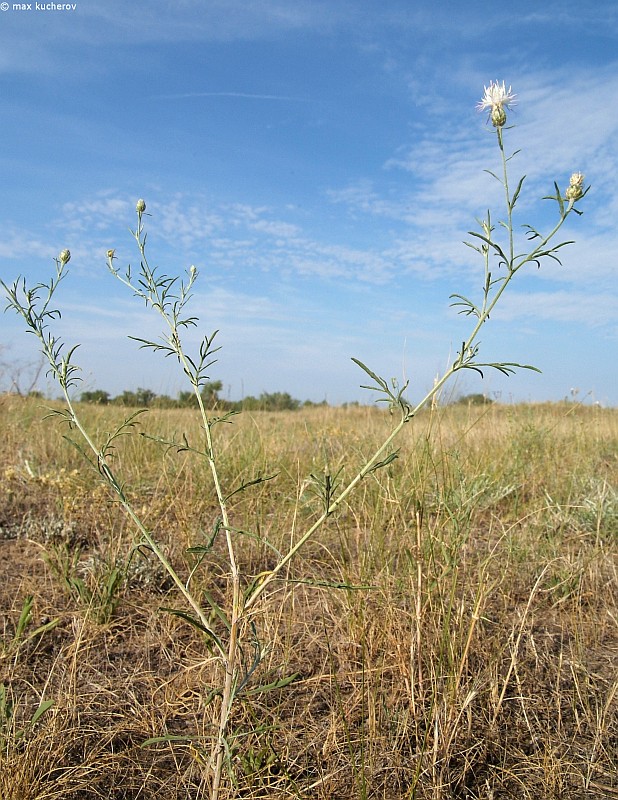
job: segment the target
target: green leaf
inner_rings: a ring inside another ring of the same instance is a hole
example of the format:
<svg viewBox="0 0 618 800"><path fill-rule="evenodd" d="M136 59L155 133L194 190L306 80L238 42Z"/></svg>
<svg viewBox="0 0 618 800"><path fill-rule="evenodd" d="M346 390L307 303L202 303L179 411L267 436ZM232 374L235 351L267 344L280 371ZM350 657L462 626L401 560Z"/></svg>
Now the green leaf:
<svg viewBox="0 0 618 800"><path fill-rule="evenodd" d="M204 596L212 609L216 615L225 626L229 630L227 631L231 630L231 624L226 614L216 602L209 591L205 588L203 591Z"/></svg>
<svg viewBox="0 0 618 800"><path fill-rule="evenodd" d="M499 256L507 263L507 258L502 249L498 244L494 243L491 239L484 235L472 231L468 231L469 235L476 237L487 243L487 245L494 249Z"/></svg>
<svg viewBox="0 0 618 800"><path fill-rule="evenodd" d="M231 424L231 418L240 414L241 412L237 410L232 410L219 417L214 417L209 419L208 424L211 429L216 425L222 423L227 423Z"/></svg>
<svg viewBox="0 0 618 800"><path fill-rule="evenodd" d="M483 376L482 368L490 368L495 369L506 376L514 374L517 369L525 369L541 373L541 370L531 365L516 363L518 362L504 362L500 363L496 362L469 362L461 365L461 368L471 369L477 372Z"/></svg>
<svg viewBox="0 0 618 800"><path fill-rule="evenodd" d="M483 252L482 248L476 246L471 243L464 240L463 243L464 245L469 247L475 251L482 255L484 255L484 250Z"/></svg>
<svg viewBox="0 0 618 800"><path fill-rule="evenodd" d="M388 391L388 385L385 380L381 378L364 364L364 363L357 359L353 357L350 359L355 363L364 371L384 390ZM375 389L375 387L362 387L364 388Z"/></svg>
<svg viewBox="0 0 618 800"><path fill-rule="evenodd" d="M480 316L480 311L476 305L470 300L464 296L459 294L451 294L450 299L457 299L457 301L450 304L453 307L463 306L463 308L457 312L460 314Z"/></svg>
<svg viewBox="0 0 618 800"><path fill-rule="evenodd" d="M215 634L213 630L206 626L199 620L183 610L163 607L159 610L169 613L182 619L203 633L214 642L219 652L226 656L225 649L219 637Z"/></svg>
<svg viewBox="0 0 618 800"><path fill-rule="evenodd" d="M78 451L88 464L96 471L98 471L98 468L94 461L90 456L88 452L77 442L67 435L63 435L63 439Z"/></svg>
<svg viewBox="0 0 618 800"><path fill-rule="evenodd" d="M6 687L4 683L0 683L0 728L2 722L8 723L12 715L12 703L7 698Z"/></svg>
<svg viewBox="0 0 618 800"><path fill-rule="evenodd" d="M482 170L494 178L502 185L503 183L503 181L496 175L491 171L487 169Z"/></svg>
<svg viewBox="0 0 618 800"><path fill-rule="evenodd" d="M373 465L365 474L367 475L371 474L380 469L388 465L394 461L399 458L400 447L395 451L382 460Z"/></svg>
<svg viewBox="0 0 618 800"><path fill-rule="evenodd" d="M527 231L526 236L529 242L537 238L542 238L542 235L532 226L528 224L524 224L522 227ZM548 199L547 197L543 199Z"/></svg>
<svg viewBox="0 0 618 800"><path fill-rule="evenodd" d="M275 479L278 475L278 473L265 477L259 476L256 478L249 481L243 481L240 486L232 490L229 494L224 497L225 501L229 500L233 496L243 491L249 487Z"/></svg>
<svg viewBox="0 0 618 800"><path fill-rule="evenodd" d="M47 700L42 702L34 713L30 722L31 725L34 726L40 718L53 704L54 700Z"/></svg>
<svg viewBox="0 0 618 800"><path fill-rule="evenodd" d="M57 618L37 628L31 633L28 636L24 641L25 643L50 630L56 627L60 623L60 618Z"/></svg>
<svg viewBox="0 0 618 800"><path fill-rule="evenodd" d="M15 640L19 640L23 634L30 620L33 603L33 595L27 595L24 599L19 619L16 628L14 636Z"/></svg>
<svg viewBox="0 0 618 800"><path fill-rule="evenodd" d="M548 196L544 196L543 199L548 199L557 201L559 206L561 216L564 217L564 202L558 185L554 180L555 195Z"/></svg>
<svg viewBox="0 0 618 800"><path fill-rule="evenodd" d="M265 693L286 687L298 679L301 673L294 673L294 674L285 678L263 685L242 691L242 696L250 696Z"/></svg>
<svg viewBox="0 0 618 800"><path fill-rule="evenodd" d="M520 180L510 203L511 212L514 207L519 195L526 176L523 176Z"/></svg>

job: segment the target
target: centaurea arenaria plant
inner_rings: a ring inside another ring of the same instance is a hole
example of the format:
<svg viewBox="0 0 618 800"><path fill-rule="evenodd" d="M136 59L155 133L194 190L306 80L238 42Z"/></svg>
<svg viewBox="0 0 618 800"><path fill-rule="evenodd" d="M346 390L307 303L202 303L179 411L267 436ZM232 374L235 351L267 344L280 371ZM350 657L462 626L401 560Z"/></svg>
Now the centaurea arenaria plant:
<svg viewBox="0 0 618 800"><path fill-rule="evenodd" d="M280 552L265 540L276 556L257 575L236 556L240 539L248 534L235 526L227 500L234 495L272 478L235 481L237 487L223 486L219 473L220 457L215 434L221 422L230 422L234 411L212 417L204 405L202 392L209 379L207 371L215 362L214 334L204 337L196 353L188 356L183 336L199 319L184 314L199 271L190 266L185 279L166 275L149 266L143 220L147 205L142 198L136 203L137 227L133 233L140 254L140 265L133 276L130 265L123 274L115 265L115 249L107 250L107 265L112 275L163 319L165 334L156 342L132 336L141 346L173 357L191 385L201 417L200 438L190 442L186 434L171 440L149 436L169 449L200 455L209 465L216 518L210 544L199 543L187 551L199 555L199 561L186 576L178 573L125 489L123 480L115 474L121 463L113 459L115 440L132 431L137 411L98 443L81 424L81 413L71 396L80 379L78 366L72 361L76 346L65 352L63 344L48 328L60 314L50 306L57 287L66 274L71 252L63 250L56 260L56 275L48 282L30 288L22 277L9 286L0 279L10 307L22 316L30 331L36 335L54 376L62 389L65 407L55 412L81 438L73 444L87 456L89 463L116 496L137 531L136 551L153 553L170 576L184 602L184 608L171 611L201 631L220 686L209 690L210 700L204 704L204 715L216 714L203 726L209 737L201 744L195 736L162 735L147 743L169 742L179 746L188 741L206 768L210 800L218 800L226 767L234 782L232 752L239 735L231 729L232 709L240 697L245 704L263 692L284 688L298 676L290 675L259 685L259 668L268 647L258 640L259 609L263 601L279 594L290 564L327 519L348 505L348 498L361 482L399 457L392 445L402 430L423 407L435 399L446 382L460 370L472 370L481 375L489 368L508 376L519 369L536 369L524 363L479 361L479 334L514 277L523 267L538 266L548 258L559 263L559 252L568 242L554 244L555 236L571 213L580 214L574 205L586 195L583 173L574 172L565 193L555 184L558 218L550 232L544 234L529 225L524 226L531 248L524 254L515 245L513 212L525 180L522 176L513 192L510 187L506 168L512 157L505 154L503 139L506 111L516 102L511 86L491 81L476 108L487 111L496 131L502 165L502 177L489 173L504 187L505 215L496 233L489 210L468 245L484 259L483 295L475 301L458 294L450 296L461 313L471 318L472 325L453 362L420 401L413 405L405 396L407 386L382 378L357 359L353 359L371 380L366 387L400 414L399 422L362 466L355 465L352 478L334 477L327 471L309 476L321 501L321 509L301 535L294 534L286 552ZM191 578L219 534L225 539L228 562L227 591L196 590ZM245 655L253 650L253 661Z"/></svg>

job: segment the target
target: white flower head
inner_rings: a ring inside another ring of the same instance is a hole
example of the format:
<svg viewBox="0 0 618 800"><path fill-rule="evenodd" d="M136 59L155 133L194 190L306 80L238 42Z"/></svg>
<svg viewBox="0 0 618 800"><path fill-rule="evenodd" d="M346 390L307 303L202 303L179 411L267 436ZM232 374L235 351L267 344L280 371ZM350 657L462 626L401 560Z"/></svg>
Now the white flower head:
<svg viewBox="0 0 618 800"><path fill-rule="evenodd" d="M584 194L583 187L585 177L583 173L579 172L576 172L571 175L569 186L566 191L566 196L567 200L572 201L578 200Z"/></svg>
<svg viewBox="0 0 618 800"><path fill-rule="evenodd" d="M490 110L490 118L494 127L502 127L506 121L506 110L516 104L516 95L512 93L511 85L507 90L504 80L501 85L498 81L491 81L488 87L484 87L484 96L477 105L477 109L480 111Z"/></svg>

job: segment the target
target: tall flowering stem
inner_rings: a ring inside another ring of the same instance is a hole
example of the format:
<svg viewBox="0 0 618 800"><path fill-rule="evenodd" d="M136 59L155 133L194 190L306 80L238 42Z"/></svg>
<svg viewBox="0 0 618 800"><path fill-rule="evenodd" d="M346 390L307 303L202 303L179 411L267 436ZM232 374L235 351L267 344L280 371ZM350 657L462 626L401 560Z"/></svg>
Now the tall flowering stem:
<svg viewBox="0 0 618 800"><path fill-rule="evenodd" d="M418 403L413 406L405 397L407 383L401 388L379 376L358 359L352 359L371 378L371 383L364 387L376 392L379 400L400 411L400 419L385 441L371 456L350 482L335 496L325 494L324 511L312 526L305 532L272 570L264 574L245 601L245 609L250 609L329 516L333 514L366 476L397 458L397 452L390 449L403 428L418 412L435 398L453 375L462 369L471 369L483 375L483 370L489 368L497 370L506 376L512 374L518 369L539 370L531 365L508 362L481 362L478 358L479 349L477 341L480 330L489 318L507 287L520 269L530 263L540 264L541 259L550 258L559 262L557 252L571 241L553 245L552 241L571 213L581 214L574 205L589 190L583 190L584 175L574 172L564 199L555 183L556 194L548 198L556 201L559 208L559 218L552 230L545 236L527 224L528 238L535 242L535 247L526 255L515 256L514 241L513 211L523 186L525 177L521 178L514 193L510 194L508 178L508 163L511 159L505 153L503 133L507 110L515 104L515 94L497 81L484 88L486 93L476 108L490 111L490 119L496 130L502 165L502 179L489 173L503 184L505 196L508 239L507 253L495 238L490 212L481 223L481 233L469 232L479 243L465 242L468 246L480 253L484 259L485 275L482 300L478 304L459 294L450 295L461 314L476 317L476 322L452 364ZM491 257L498 257L498 267L503 269L503 273L494 278L491 269Z"/></svg>
<svg viewBox="0 0 618 800"><path fill-rule="evenodd" d="M108 266L112 274L161 315L170 334L161 342L154 342L136 337L130 337L141 343L142 348L152 349L175 357L189 381L198 404L204 435L204 448L201 454L206 458L211 474L220 512L220 525L226 540L232 592L231 612L228 617L217 605L215 610L228 629L227 647L221 642L219 648L225 675L221 699L218 733L212 750L213 786L210 796L215 800L219 793L226 750L226 733L238 675L239 637L243 613L241 582L226 500L219 476L212 429L221 419L209 419L200 390L208 379L205 371L216 361L211 357L219 349L212 346L217 332L201 341L199 360L192 359L183 348L181 330L196 324L195 318L182 316L198 273L193 265L188 272L188 281L175 288L176 280L159 275L150 267L146 252L146 236L144 232L143 217L146 211L146 202L141 198L136 205L138 221L134 236L140 252L140 272L136 281L129 268L124 276L114 266L114 250L108 251Z"/></svg>

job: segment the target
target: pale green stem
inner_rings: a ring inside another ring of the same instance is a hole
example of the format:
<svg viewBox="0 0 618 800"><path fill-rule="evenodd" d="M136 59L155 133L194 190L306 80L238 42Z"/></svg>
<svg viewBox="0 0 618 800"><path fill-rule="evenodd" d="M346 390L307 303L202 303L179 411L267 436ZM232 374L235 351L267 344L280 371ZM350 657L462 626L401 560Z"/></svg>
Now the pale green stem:
<svg viewBox="0 0 618 800"><path fill-rule="evenodd" d="M512 219L512 208L508 180L507 160L505 156L502 133L502 126L497 127L497 136L502 159L503 171L503 184L505 192L507 211L507 225L509 236L509 262L507 266L510 272L512 270L514 258L514 243Z"/></svg>
<svg viewBox="0 0 618 800"><path fill-rule="evenodd" d="M516 266L514 264L512 228L512 219L508 186L505 178L506 199L509 210L509 226L511 254L511 263L508 267L509 272L489 303L485 299L478 319L469 337L463 344L459 359L450 367L425 396L412 410L405 410L400 421L385 441L374 453L357 474L330 505L269 573L264 576L262 580L245 601L245 611L253 606L266 589L305 544L370 471L400 432L407 422L435 396L454 373L463 367L463 356L473 345L483 325L487 320L516 272L526 263L534 259L558 231L565 221L573 206L571 200L566 210L552 230L531 253ZM500 135L499 138L505 171L506 175L506 163Z"/></svg>
<svg viewBox="0 0 618 800"><path fill-rule="evenodd" d="M97 458L99 469L105 480L115 491L124 510L130 518L140 533L143 539L170 576L181 593L196 614L206 630L211 630L210 624L201 607L194 598L142 522L127 499L107 462L106 458L96 446L82 425L74 410L66 385L62 384L61 387L71 416L71 420ZM214 638L215 645L219 648L218 641ZM226 656L224 651L220 650L222 656Z"/></svg>
<svg viewBox="0 0 618 800"><path fill-rule="evenodd" d="M175 316L166 313L162 299L158 295L156 304L149 298L149 302L156 307L164 319L170 330L171 338L176 354L185 371L190 378L202 418L206 444L206 453L221 514L222 526L225 532L232 584L232 605L227 653L222 653L225 670L225 679L222 693L218 733L213 750L214 772L211 793L211 800L217 800L219 794L222 776L225 752L225 738L233 697L238 651L239 628L241 619L244 612L239 573L229 521L226 500L222 490L217 468L211 427L199 388L198 380L182 349ZM139 215L139 222L135 237L139 246L143 269L147 274L150 282L155 285L145 252L145 245L141 237L141 215Z"/></svg>

